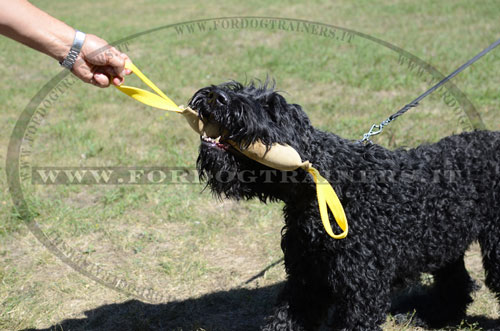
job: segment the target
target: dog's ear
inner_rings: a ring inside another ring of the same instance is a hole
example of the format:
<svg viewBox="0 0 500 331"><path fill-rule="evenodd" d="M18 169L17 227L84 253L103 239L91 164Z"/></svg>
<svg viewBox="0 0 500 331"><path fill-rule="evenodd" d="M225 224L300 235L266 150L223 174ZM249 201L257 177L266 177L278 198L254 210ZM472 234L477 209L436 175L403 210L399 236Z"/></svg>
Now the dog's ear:
<svg viewBox="0 0 500 331"><path fill-rule="evenodd" d="M229 130L230 134L227 138L236 142L242 147L245 148L258 140L271 144L273 140L270 134L268 119L264 112L261 109L257 101L236 95L232 95L231 111L217 113L216 120Z"/></svg>
<svg viewBox="0 0 500 331"><path fill-rule="evenodd" d="M267 111L273 122L274 122L280 127L284 127L296 125L298 124L300 127L309 128L310 124L309 118L302 109L300 105L294 104L288 104L283 96L277 92L273 92L268 96L267 105Z"/></svg>

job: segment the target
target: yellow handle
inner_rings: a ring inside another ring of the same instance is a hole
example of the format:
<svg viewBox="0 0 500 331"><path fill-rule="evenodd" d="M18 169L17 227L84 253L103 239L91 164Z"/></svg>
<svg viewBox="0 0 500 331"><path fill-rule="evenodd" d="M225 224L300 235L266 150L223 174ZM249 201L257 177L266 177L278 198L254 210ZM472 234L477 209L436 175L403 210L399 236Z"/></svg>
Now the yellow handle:
<svg viewBox="0 0 500 331"><path fill-rule="evenodd" d="M144 104L157 108L170 111L179 112L183 111L152 82L131 62L126 62L125 67L127 69L129 69L135 74L148 86L158 94L155 94L145 90L134 87L128 86L116 86L117 89L138 101Z"/></svg>
<svg viewBox="0 0 500 331"><path fill-rule="evenodd" d="M307 170L313 177L316 186L318 203L322 222L327 233L334 239L342 239L346 237L348 233L348 225L345 213L341 203L333 189L326 179L319 174L319 171L310 166ZM329 220L327 206L329 207L332 212L337 223L343 232L340 234L334 234Z"/></svg>

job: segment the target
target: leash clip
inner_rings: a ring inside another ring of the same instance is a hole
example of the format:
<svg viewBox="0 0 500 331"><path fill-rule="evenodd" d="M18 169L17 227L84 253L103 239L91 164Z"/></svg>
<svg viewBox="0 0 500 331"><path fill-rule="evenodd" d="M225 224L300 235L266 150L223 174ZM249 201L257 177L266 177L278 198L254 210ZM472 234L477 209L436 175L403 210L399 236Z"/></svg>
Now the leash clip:
<svg viewBox="0 0 500 331"><path fill-rule="evenodd" d="M358 142L363 143L368 143L373 144L373 143L370 139L371 136L377 135L381 133L383 131L384 127L388 125L388 124L393 120L389 118L378 124L373 124L368 132L363 135L363 138Z"/></svg>

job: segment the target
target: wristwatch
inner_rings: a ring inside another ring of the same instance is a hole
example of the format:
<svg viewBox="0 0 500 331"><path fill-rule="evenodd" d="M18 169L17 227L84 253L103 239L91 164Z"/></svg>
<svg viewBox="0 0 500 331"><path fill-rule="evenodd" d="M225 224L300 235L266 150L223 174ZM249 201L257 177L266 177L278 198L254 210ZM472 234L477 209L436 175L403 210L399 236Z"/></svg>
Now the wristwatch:
<svg viewBox="0 0 500 331"><path fill-rule="evenodd" d="M62 66L70 70L71 70L80 52L82 47L85 40L86 34L80 31L76 30L75 38L74 39L73 44L68 54L64 59L59 62L61 66Z"/></svg>

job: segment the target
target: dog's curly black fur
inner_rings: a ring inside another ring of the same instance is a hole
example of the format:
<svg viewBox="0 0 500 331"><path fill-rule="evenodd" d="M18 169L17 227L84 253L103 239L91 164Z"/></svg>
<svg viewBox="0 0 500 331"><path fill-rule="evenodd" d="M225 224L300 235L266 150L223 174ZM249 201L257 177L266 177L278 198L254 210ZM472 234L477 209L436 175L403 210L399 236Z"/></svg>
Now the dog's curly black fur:
<svg viewBox="0 0 500 331"><path fill-rule="evenodd" d="M417 315L431 326L436 327L460 321L464 316L474 285L464 266L464 252L475 240L480 243L486 276L486 285L500 298L500 132L478 131L449 136L436 143L423 145L413 149L391 151L377 145L364 145L314 128L299 105L289 103L268 84L251 84L244 86L235 82L200 89L190 101L190 106L197 111L203 120L216 122L222 129L220 142L203 138L197 163L201 176L217 196L238 199L258 198L263 201L283 200L285 221L281 245L284 253L287 282L274 312L263 330L313 330L319 327L333 304L333 328L340 330L380 330L390 308L391 287L418 278L421 273L431 273L435 279L428 296L431 301L418 307ZM229 139L243 147L258 140L269 146L275 143L288 144L297 150L303 160L309 160L331 183L343 204L350 227L348 238L336 241L327 235L320 219L313 180L305 171L283 172L270 168L245 157L225 142Z"/></svg>

